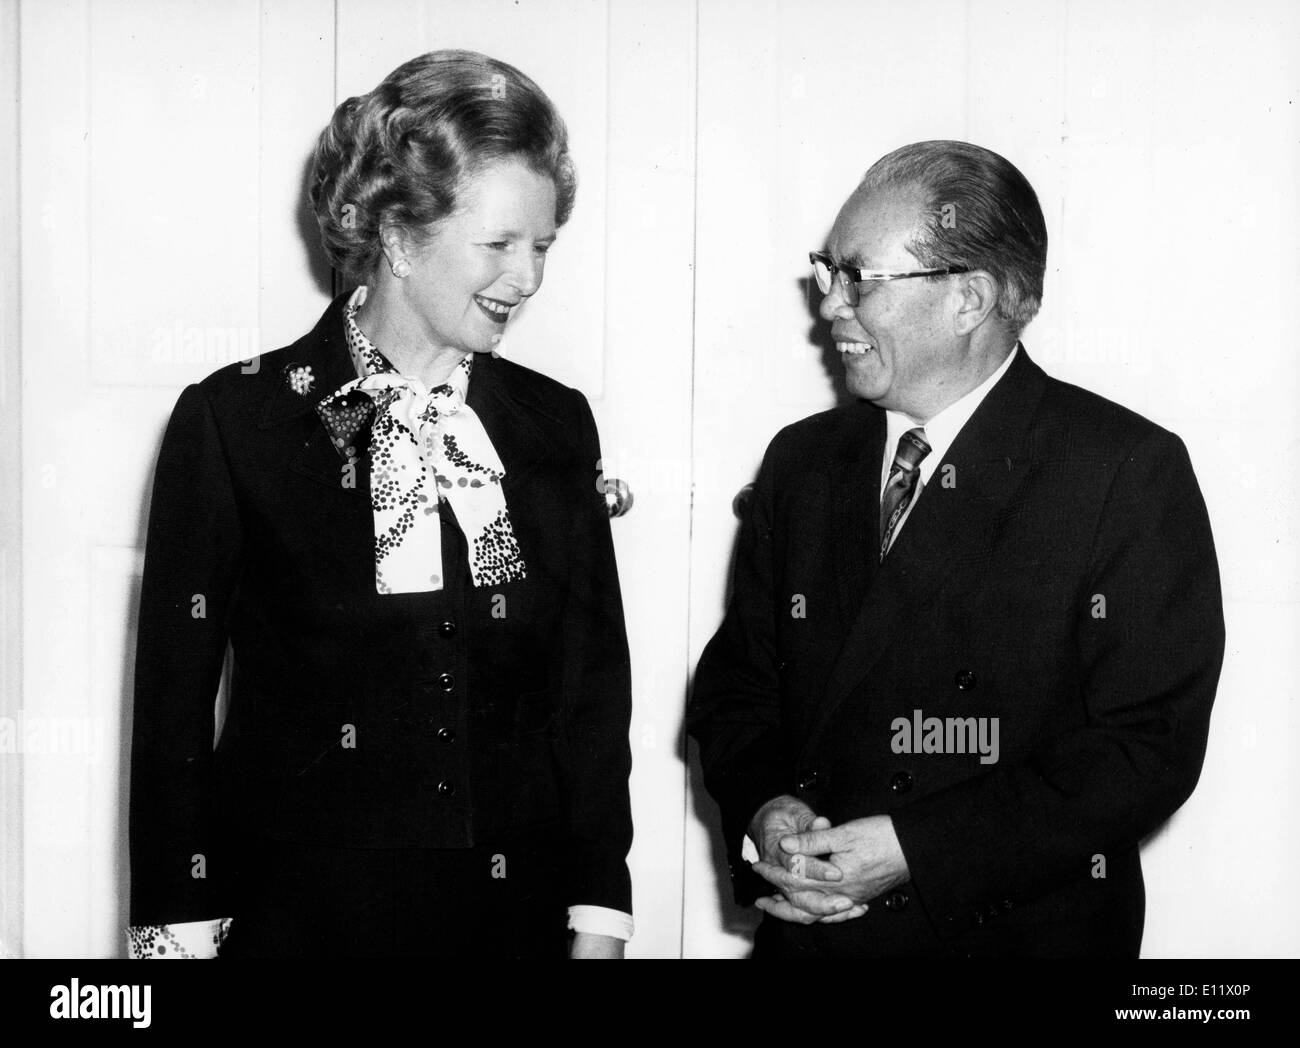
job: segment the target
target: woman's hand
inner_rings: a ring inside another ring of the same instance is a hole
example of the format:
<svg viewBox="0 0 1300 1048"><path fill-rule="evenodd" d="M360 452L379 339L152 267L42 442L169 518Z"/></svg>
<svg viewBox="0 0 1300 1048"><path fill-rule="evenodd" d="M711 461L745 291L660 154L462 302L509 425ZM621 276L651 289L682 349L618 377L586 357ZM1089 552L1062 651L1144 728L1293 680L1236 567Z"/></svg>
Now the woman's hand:
<svg viewBox="0 0 1300 1048"><path fill-rule="evenodd" d="M591 933L577 932L574 936L570 950L570 959L624 959L624 941L615 937Z"/></svg>

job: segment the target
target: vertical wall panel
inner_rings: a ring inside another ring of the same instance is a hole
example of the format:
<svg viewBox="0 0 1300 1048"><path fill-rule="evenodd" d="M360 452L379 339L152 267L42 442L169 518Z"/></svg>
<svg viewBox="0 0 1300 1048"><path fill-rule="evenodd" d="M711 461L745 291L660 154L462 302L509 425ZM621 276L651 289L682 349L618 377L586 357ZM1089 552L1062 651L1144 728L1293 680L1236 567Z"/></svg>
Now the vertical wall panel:
<svg viewBox="0 0 1300 1048"><path fill-rule="evenodd" d="M799 86L782 84L776 56L780 6L771 0L759 3L700 3L698 38L698 94L693 474L690 618L690 661L692 668L720 618L735 522L728 507L737 489L749 480L764 438L775 430L774 375L781 360L795 376L815 371L815 354L802 336L783 345L778 323L797 321L797 314L780 295L779 275L794 276L779 253L777 158L784 143L771 125L779 94ZM690 814L685 843L683 952L686 957L744 955L757 918L733 906L714 802L703 790L696 748L691 744ZM804 94L816 94L816 82L804 84Z"/></svg>
<svg viewBox="0 0 1300 1048"><path fill-rule="evenodd" d="M18 148L0 159L0 227L10 232L10 249L0 255L0 478L5 494L0 500L0 856L0 959L18 955L22 948L23 901L22 892L22 754L15 731L22 702L21 645L22 584L21 553L21 376L19 330L21 313L19 259L17 248L19 217L19 185ZM18 142L19 44L19 9L17 0L0 0L0 142Z"/></svg>
<svg viewBox="0 0 1300 1048"><path fill-rule="evenodd" d="M632 656L634 709L631 736L633 767L631 786L635 836L630 859L638 931L628 951L633 958L681 956L685 772L679 743L687 676L692 416L691 393L695 140L695 2L670 0L648 7L632 0L612 0L609 14L608 187L604 390L594 406L600 426L606 474L626 479L636 499L630 512L613 523Z"/></svg>
<svg viewBox="0 0 1300 1048"><path fill-rule="evenodd" d="M31 745L27 730L61 717L85 717L89 682L88 652L91 626L86 588L89 565L82 526L91 513L80 492L90 471L79 442L67 439L63 426L81 413L90 374L89 307L89 95L90 17L85 2L22 5L20 110L23 411L23 497L24 743L29 747L23 762L25 956L86 955L89 951L88 779L84 760ZM86 443L96 444L97 434L85 433Z"/></svg>
<svg viewBox="0 0 1300 1048"><path fill-rule="evenodd" d="M1148 886L1147 956L1294 955L1300 908L1291 886L1300 855L1300 840L1276 827L1295 826L1300 809L1300 769L1291 742L1300 732L1294 685L1300 662L1293 639L1300 624L1297 487L1300 428L1293 405L1300 390L1293 303L1300 278L1300 224L1295 187L1300 184L1299 11L1293 4L1159 4L1072 5L1068 25L1068 172L1064 230L1070 246L1065 322L1075 335L1060 369L1069 378L1144 412L1185 439L1209 508L1224 586L1229 643L1201 782L1189 801L1142 851ZM1244 877L1237 857L1247 855Z"/></svg>
<svg viewBox="0 0 1300 1048"><path fill-rule="evenodd" d="M91 549L88 593L94 624L89 638L90 694L86 715L73 738L80 746L87 766L88 786L87 804L89 868L88 951L91 956L118 956L123 948L123 931L129 919L129 860L126 833L129 793L130 692L134 662L136 611L144 558L141 549L97 545Z"/></svg>
<svg viewBox="0 0 1300 1048"><path fill-rule="evenodd" d="M331 272L319 244L319 232L305 189L317 136L332 115L335 88L334 47L334 5L332 0L262 0L260 7L260 65L253 86L258 99L257 210L252 228L240 222L242 234L257 237L260 348L265 351L290 344L309 330L332 296Z"/></svg>
<svg viewBox="0 0 1300 1048"><path fill-rule="evenodd" d="M255 293L258 276L258 122L259 20L256 0L236 0L218 5L199 0L101 0L90 6L88 69L89 257L92 380L99 384L178 386L261 351Z"/></svg>

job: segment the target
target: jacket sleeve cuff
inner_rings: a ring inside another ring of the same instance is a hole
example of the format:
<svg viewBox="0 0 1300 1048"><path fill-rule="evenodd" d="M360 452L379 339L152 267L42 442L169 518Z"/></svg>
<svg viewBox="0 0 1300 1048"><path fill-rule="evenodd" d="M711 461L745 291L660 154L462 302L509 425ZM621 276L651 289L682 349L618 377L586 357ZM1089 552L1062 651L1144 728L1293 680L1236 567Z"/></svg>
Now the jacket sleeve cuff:
<svg viewBox="0 0 1300 1048"><path fill-rule="evenodd" d="M602 906L586 905L575 905L568 908L568 925L574 932L609 936L626 942L632 938L634 928L633 919L630 914Z"/></svg>
<svg viewBox="0 0 1300 1048"><path fill-rule="evenodd" d="M127 931L129 958L134 959L215 959L229 929L232 918L157 925L141 925L129 927Z"/></svg>

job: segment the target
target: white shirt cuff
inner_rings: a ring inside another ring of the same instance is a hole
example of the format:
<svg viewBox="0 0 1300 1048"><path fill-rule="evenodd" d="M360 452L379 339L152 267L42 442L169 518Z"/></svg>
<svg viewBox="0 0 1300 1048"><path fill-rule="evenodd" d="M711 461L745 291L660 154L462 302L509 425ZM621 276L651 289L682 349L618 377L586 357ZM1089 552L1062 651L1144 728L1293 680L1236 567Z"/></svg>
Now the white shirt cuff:
<svg viewBox="0 0 1300 1048"><path fill-rule="evenodd" d="M127 931L129 958L134 959L215 959L229 929L231 917L211 920L159 925L129 927Z"/></svg>
<svg viewBox="0 0 1300 1048"><path fill-rule="evenodd" d="M576 905L569 907L569 928L576 932L609 936L626 942L632 938L634 928L633 919L630 914L605 907L592 905Z"/></svg>

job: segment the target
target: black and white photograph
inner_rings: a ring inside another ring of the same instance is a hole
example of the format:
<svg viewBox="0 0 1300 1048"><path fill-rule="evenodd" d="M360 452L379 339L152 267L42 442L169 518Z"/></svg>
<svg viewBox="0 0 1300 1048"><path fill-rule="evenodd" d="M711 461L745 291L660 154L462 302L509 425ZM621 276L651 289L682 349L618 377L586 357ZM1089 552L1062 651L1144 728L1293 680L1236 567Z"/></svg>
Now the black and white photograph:
<svg viewBox="0 0 1300 1048"><path fill-rule="evenodd" d="M893 977L938 960L985 980L1013 961L1073 962L1114 987L1075 986L1110 1027L1255 1024L1267 1010L1232 963L1300 958L1300 421L1300 291L1300 6L1271 0L0 0L0 862L0 958L44 962L5 1007L55 1024L147 1026L167 990L133 960L245 959L494 971L517 960L822 960ZM224 986L259 978L218 964Z"/></svg>

